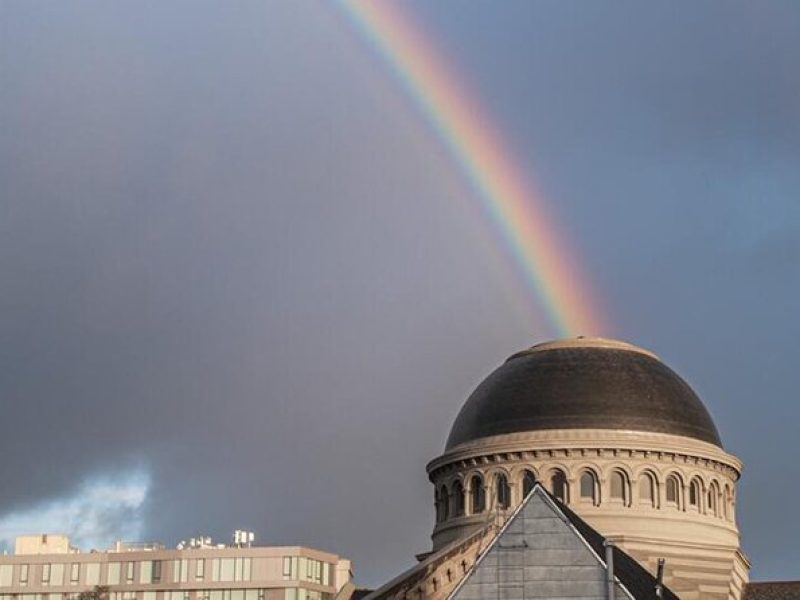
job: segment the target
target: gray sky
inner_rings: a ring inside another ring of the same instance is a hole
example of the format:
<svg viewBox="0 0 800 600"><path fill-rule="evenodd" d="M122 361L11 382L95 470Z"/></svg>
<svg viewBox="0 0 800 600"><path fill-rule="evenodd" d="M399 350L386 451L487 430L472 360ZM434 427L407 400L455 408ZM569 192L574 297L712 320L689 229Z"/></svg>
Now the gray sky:
<svg viewBox="0 0 800 600"><path fill-rule="evenodd" d="M373 585L400 571L428 547L433 510L424 464L440 453L455 413L477 383L511 353L550 336L523 319L500 252L475 214L473 192L386 67L330 3L320 2L47 2L4 0L0 7L0 408L0 544L21 531L81 523L72 533L85 544L101 544L117 536L177 541L201 533L226 539L235 528L253 528L262 544L301 543L353 557L359 581ZM796 465L798 297L800 282L800 9L795 2L503 2L443 0L409 5L493 117L523 167L535 175L612 326L610 333L656 351L694 386L714 416L727 449L745 461L738 516L755 579L798 578L796 532L785 524L785 501L800 494Z"/></svg>

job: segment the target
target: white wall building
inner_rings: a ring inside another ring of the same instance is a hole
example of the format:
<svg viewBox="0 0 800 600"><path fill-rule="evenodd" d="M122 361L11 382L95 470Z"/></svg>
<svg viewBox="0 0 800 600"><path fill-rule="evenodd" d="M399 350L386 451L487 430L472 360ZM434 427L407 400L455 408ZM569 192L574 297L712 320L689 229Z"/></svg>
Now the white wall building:
<svg viewBox="0 0 800 600"><path fill-rule="evenodd" d="M112 550L83 553L71 546L66 536L46 534L17 538L14 555L0 556L0 600L74 600L81 592L92 591L98 586L108 587L109 600L332 600L337 597L348 597L352 586L351 561L330 553L304 547L217 546L205 543L195 543L193 547L170 550L159 544L116 544Z"/></svg>

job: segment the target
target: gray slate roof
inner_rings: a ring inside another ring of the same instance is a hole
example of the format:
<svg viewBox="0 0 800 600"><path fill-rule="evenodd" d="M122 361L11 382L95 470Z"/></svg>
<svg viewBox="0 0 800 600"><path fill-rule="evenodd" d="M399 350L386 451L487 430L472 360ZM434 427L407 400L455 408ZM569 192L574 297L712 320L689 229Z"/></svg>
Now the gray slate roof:
<svg viewBox="0 0 800 600"><path fill-rule="evenodd" d="M651 599L655 598L654 592L656 584L656 578L638 562L615 545L614 550L614 573L637 600ZM565 515L599 556L604 557L605 547L604 549L605 538L565 505L552 495L542 486L542 490L556 503ZM679 600L678 596L673 593L670 589L664 586L662 600Z"/></svg>
<svg viewBox="0 0 800 600"><path fill-rule="evenodd" d="M785 581L781 582L752 582L747 584L743 600L800 600L800 581Z"/></svg>
<svg viewBox="0 0 800 600"><path fill-rule="evenodd" d="M478 545L488 549L510 524L514 518L536 494L541 494L552 507L553 512L560 512L565 520L573 526L578 536L584 539L598 557L602 565L605 557L605 538L582 519L548 492L538 481L524 503L517 508L508 521L498 530L493 531L490 526L452 543L384 585L370 595L370 600L378 600L389 597L398 591L422 584L434 572L438 566L465 547L474 547ZM655 598L656 578L635 560L616 546L614 549L615 575L618 580L631 594L637 600L651 600ZM663 587L663 600L680 600L669 588ZM474 565L462 576L462 583L474 572ZM482 543L483 538L488 544Z"/></svg>
<svg viewBox="0 0 800 600"><path fill-rule="evenodd" d="M535 347L512 356L481 383L466 401L455 421L446 444L447 451L461 444L489 436L519 432L558 429L618 429L672 434L694 438L722 447L721 440L711 417L700 399L686 382L666 365L653 356L640 351L588 346L582 347L556 348L539 350Z"/></svg>

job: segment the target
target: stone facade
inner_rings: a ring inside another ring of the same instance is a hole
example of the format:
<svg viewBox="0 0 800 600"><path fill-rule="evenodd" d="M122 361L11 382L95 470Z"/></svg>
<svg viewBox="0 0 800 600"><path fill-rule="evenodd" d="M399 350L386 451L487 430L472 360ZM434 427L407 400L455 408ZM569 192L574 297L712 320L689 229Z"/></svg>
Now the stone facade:
<svg viewBox="0 0 800 600"><path fill-rule="evenodd" d="M451 597L455 600L481 600L489 597L504 600L523 600L528 598L607 600L606 567L587 543L553 509L542 495L534 494L528 503L504 529L470 574ZM617 581L615 585L617 595L621 598L630 598Z"/></svg>
<svg viewBox="0 0 800 600"><path fill-rule="evenodd" d="M503 512L489 511L492 516L481 528L427 556L422 562L370 594L366 600L482 600L488 598L504 600L522 600L546 598L553 600L608 600L608 590L613 589L616 597L622 600L651 600L655 595L658 581L634 559L619 549L608 547L608 540L546 491L540 483L536 483L526 498L515 510ZM662 600L678 600L677 596L667 587L662 587ZM610 551L614 557L611 567L606 561Z"/></svg>
<svg viewBox="0 0 800 600"><path fill-rule="evenodd" d="M484 438L459 446L428 464L428 476L434 485L438 519L432 535L434 550L480 527L488 510L511 510L522 501L527 481L540 481L599 531L609 537L653 571L658 558L667 558L667 583L683 597L738 599L747 580L748 562L739 549L739 534L735 519L736 499L735 485L743 468L739 460L716 446L690 438L658 433L583 429L524 432ZM474 502L483 496L483 508ZM447 509L442 506L443 496L448 500ZM507 493L500 488L507 484Z"/></svg>

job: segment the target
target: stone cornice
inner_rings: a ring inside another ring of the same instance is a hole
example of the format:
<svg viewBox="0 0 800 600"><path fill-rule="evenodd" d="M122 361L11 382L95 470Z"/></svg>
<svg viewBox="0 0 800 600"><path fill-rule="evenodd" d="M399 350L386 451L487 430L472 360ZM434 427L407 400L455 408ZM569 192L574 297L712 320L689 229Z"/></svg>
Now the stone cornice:
<svg viewBox="0 0 800 600"><path fill-rule="evenodd" d="M496 463L519 462L565 458L597 457L602 458L636 459L684 464L693 464L726 473L735 482L741 475L742 463L734 456L711 444L687 437L648 432L586 429L572 430L548 430L507 434L484 438L461 445L433 460L426 467L431 481L444 471Z"/></svg>

